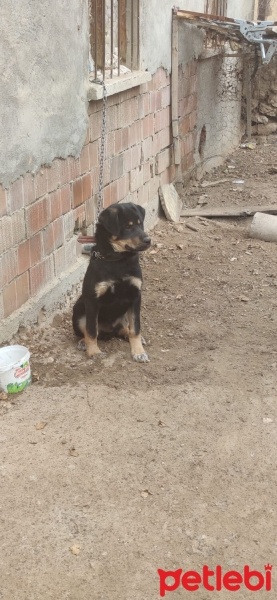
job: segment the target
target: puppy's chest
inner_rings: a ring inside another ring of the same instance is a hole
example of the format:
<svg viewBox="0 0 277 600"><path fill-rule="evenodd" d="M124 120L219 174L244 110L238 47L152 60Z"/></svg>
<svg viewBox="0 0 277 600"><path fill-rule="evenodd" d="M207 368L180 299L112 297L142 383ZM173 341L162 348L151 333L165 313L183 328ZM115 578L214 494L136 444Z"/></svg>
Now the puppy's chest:
<svg viewBox="0 0 277 600"><path fill-rule="evenodd" d="M142 285L142 280L138 277L128 275L117 279L109 279L99 282L95 284L95 293L96 297L105 301L111 301L118 298L134 297L140 292Z"/></svg>

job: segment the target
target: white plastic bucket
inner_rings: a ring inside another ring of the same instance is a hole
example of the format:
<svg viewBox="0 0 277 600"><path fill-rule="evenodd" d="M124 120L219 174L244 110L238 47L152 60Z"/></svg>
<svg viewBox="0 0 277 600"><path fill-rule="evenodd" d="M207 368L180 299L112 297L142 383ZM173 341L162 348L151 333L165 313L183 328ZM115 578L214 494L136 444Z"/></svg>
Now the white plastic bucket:
<svg viewBox="0 0 277 600"><path fill-rule="evenodd" d="M6 392L11 393L18 393L31 383L30 354L29 350L25 347L20 345L13 345L0 348L0 388Z"/></svg>

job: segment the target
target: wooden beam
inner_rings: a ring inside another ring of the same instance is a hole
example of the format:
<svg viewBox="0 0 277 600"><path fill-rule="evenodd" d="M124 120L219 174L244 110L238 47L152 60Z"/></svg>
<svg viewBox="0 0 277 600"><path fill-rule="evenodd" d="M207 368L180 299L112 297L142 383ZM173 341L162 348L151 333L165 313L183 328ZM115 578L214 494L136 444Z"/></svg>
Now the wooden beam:
<svg viewBox="0 0 277 600"><path fill-rule="evenodd" d="M261 212L271 214L277 214L277 204L273 205L263 206L239 207L241 208L228 207L224 208L220 207L217 208L213 207L209 209L186 209L181 211L181 217L194 217L217 218L221 217L222 218L230 217L232 218L253 216L257 212Z"/></svg>

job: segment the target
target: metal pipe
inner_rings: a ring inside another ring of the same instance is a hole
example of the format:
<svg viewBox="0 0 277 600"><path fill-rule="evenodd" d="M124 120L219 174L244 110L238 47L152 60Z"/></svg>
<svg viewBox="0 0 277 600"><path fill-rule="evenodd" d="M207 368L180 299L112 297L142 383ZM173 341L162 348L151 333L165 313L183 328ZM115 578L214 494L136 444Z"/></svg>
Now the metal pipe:
<svg viewBox="0 0 277 600"><path fill-rule="evenodd" d="M113 77L113 63L114 45L114 30L113 32L114 24L114 0L111 0L111 49L110 47L111 55L111 59L110 66L111 64L110 75L112 79Z"/></svg>
<svg viewBox="0 0 277 600"><path fill-rule="evenodd" d="M120 61L121 43L121 0L118 0L118 77L120 74Z"/></svg>
<svg viewBox="0 0 277 600"><path fill-rule="evenodd" d="M95 0L94 3L94 48L94 57L95 61L94 68L95 73L94 78L96 82L97 79L97 69L98 57L97 38L97 0Z"/></svg>
<svg viewBox="0 0 277 600"><path fill-rule="evenodd" d="M103 38L102 39L102 43L103 63L103 80L105 80L105 60L106 56L105 45L105 28L106 22L105 24L106 10L106 5L105 0L102 0L102 22L103 26L102 33Z"/></svg>

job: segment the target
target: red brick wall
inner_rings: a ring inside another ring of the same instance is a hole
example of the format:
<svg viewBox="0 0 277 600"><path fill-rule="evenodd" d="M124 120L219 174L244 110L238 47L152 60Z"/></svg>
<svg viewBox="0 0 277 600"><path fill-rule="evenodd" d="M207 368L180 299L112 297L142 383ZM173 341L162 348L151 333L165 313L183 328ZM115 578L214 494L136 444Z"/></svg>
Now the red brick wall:
<svg viewBox="0 0 277 600"><path fill-rule="evenodd" d="M50 167L41 168L34 176L29 173L19 179L7 190L0 189L0 316L7 317L75 263L78 251L74 229L76 223L92 232L98 191L100 135L101 131L102 101L89 103L89 128L84 146L79 158L56 159ZM170 79L161 68L149 83L108 98L106 154L104 169L104 206L125 199L145 205L156 196L159 185L173 181L176 172L172 164L170 90ZM184 109L186 114L182 121L182 143L184 162L192 163L192 143L190 139L194 110L194 94L192 87L188 97L186 88L184 95ZM190 87L195 74L189 71ZM191 118L186 134L186 118Z"/></svg>

